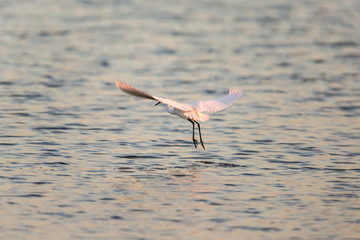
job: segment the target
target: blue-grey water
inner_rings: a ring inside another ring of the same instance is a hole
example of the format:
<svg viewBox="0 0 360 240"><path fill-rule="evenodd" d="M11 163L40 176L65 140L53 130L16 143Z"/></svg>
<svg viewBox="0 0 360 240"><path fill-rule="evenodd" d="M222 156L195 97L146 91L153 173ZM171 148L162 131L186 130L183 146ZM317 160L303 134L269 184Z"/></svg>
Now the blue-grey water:
<svg viewBox="0 0 360 240"><path fill-rule="evenodd" d="M296 0L292 1L240 0L181 1L79 0L52 1L40 0L5 0L0 3L0 239L353 239L360 239L360 4L357 0ZM114 80L125 81L156 96L166 97L182 102L211 99L226 94L230 87L241 87L245 93L230 109L212 115L209 121L201 125L206 149L195 149L191 141L192 127L190 123L167 113L154 102L129 96L117 90Z"/></svg>

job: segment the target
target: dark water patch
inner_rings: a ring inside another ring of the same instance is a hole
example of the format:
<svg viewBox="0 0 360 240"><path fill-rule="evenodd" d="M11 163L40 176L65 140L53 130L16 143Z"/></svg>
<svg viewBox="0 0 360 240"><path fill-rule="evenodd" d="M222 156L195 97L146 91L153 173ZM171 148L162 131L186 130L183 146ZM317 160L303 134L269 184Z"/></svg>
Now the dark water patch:
<svg viewBox="0 0 360 240"><path fill-rule="evenodd" d="M108 129L104 129L105 131L118 132L124 131L124 129L120 128L110 128ZM101 129L96 129L99 130L103 130Z"/></svg>
<svg viewBox="0 0 360 240"><path fill-rule="evenodd" d="M57 207L64 208L73 207L73 205L65 204L60 204L56 206L59 206Z"/></svg>
<svg viewBox="0 0 360 240"><path fill-rule="evenodd" d="M343 201L339 199L338 199L321 199L322 202L328 204L339 203Z"/></svg>
<svg viewBox="0 0 360 240"><path fill-rule="evenodd" d="M131 173L135 172L135 169L134 169L130 167L118 167L120 168L116 168L121 172L127 172Z"/></svg>
<svg viewBox="0 0 360 240"><path fill-rule="evenodd" d="M54 216L58 216L64 218L71 218L75 217L71 214L60 212L39 212L39 214L44 215Z"/></svg>
<svg viewBox="0 0 360 240"><path fill-rule="evenodd" d="M159 48L153 52L156 55L174 55L176 54L176 50L174 49L167 48L163 47L161 47Z"/></svg>
<svg viewBox="0 0 360 240"><path fill-rule="evenodd" d="M160 147L171 147L171 145L167 144L154 144L151 146Z"/></svg>
<svg viewBox="0 0 360 240"><path fill-rule="evenodd" d="M255 43L247 46L247 48L251 48L258 49L258 48L263 49L261 48L268 49L283 48L287 48L296 47L302 44L290 43L278 43L280 44L273 43L275 44L267 43ZM259 54L259 56L264 56L261 54ZM258 19L261 21L263 21L264 20ZM270 19L268 18L263 18L266 19Z"/></svg>
<svg viewBox="0 0 360 240"><path fill-rule="evenodd" d="M56 165L54 166L59 165L71 165L69 163L57 161L58 162L43 162L38 164L50 165L48 166L52 166Z"/></svg>
<svg viewBox="0 0 360 240"><path fill-rule="evenodd" d="M162 158L161 156L149 155L115 155L114 157L118 158L133 159L157 159Z"/></svg>
<svg viewBox="0 0 360 240"><path fill-rule="evenodd" d="M81 127L87 127L88 125L80 123L68 123L64 125L68 126Z"/></svg>
<svg viewBox="0 0 360 240"><path fill-rule="evenodd" d="M123 220L124 218L120 216L114 215L115 216L111 216L110 219L117 220Z"/></svg>
<svg viewBox="0 0 360 240"><path fill-rule="evenodd" d="M216 122L224 122L225 120L221 118L218 118L214 117L210 120Z"/></svg>
<svg viewBox="0 0 360 240"><path fill-rule="evenodd" d="M41 77L51 80L55 79L54 78L53 76L49 74L46 74Z"/></svg>
<svg viewBox="0 0 360 240"><path fill-rule="evenodd" d="M221 206L225 204L214 202L209 202L208 205L215 206Z"/></svg>
<svg viewBox="0 0 360 240"><path fill-rule="evenodd" d="M356 168L350 169L352 168L347 169L343 168L326 168L328 167L323 168L304 166L306 167L293 167L290 169L300 169L308 171L318 171L335 172L344 172L351 171L360 172L360 168Z"/></svg>
<svg viewBox="0 0 360 240"><path fill-rule="evenodd" d="M128 211L135 212L152 212L155 210L145 209L131 209Z"/></svg>
<svg viewBox="0 0 360 240"><path fill-rule="evenodd" d="M180 177L178 178L185 177L190 177L193 175L187 174L174 174L171 176L176 177Z"/></svg>
<svg viewBox="0 0 360 240"><path fill-rule="evenodd" d="M237 152L233 154L239 156L244 155L246 156L247 155L253 155L259 153L258 151L252 150L242 150L241 152ZM254 143L249 143L252 144Z"/></svg>
<svg viewBox="0 0 360 240"><path fill-rule="evenodd" d="M237 184L227 183L229 184L224 184L224 186L226 186L235 187L239 185Z"/></svg>
<svg viewBox="0 0 360 240"><path fill-rule="evenodd" d="M192 142L180 139L173 139L175 140L170 140L170 146L188 146L193 144ZM183 132L183 130L179 130L181 129L175 131L182 132ZM164 141L166 141L165 138Z"/></svg>
<svg viewBox="0 0 360 240"><path fill-rule="evenodd" d="M184 220L177 219L163 218L154 218L155 220L167 222L178 223L184 222Z"/></svg>
<svg viewBox="0 0 360 240"><path fill-rule="evenodd" d="M281 231L281 229L273 227L260 227L244 226L233 226L229 228L232 230L239 229L240 229L252 231L271 232L276 232Z"/></svg>
<svg viewBox="0 0 360 240"><path fill-rule="evenodd" d="M207 89L203 92L206 94L212 95L217 93L216 92L216 91L211 89Z"/></svg>
<svg viewBox="0 0 360 240"><path fill-rule="evenodd" d="M322 58L317 58L313 59L313 62L316 64L321 64L326 62L326 60Z"/></svg>
<svg viewBox="0 0 360 240"><path fill-rule="evenodd" d="M331 197L347 198L359 198L359 195L358 194L348 193L341 193L337 194L329 194L326 196Z"/></svg>
<svg viewBox="0 0 360 240"><path fill-rule="evenodd" d="M19 177L8 177L9 180L13 180L16 181L21 180L25 181L26 179L27 178Z"/></svg>
<svg viewBox="0 0 360 240"><path fill-rule="evenodd" d="M46 111L48 112L43 112L49 115L56 116L67 116L78 117L78 115L73 113L58 112Z"/></svg>
<svg viewBox="0 0 360 240"><path fill-rule="evenodd" d="M335 161L331 163L337 164L341 164L354 165L359 163L354 162L346 161L348 162L342 161ZM360 153L358 154L359 156L360 154Z"/></svg>
<svg viewBox="0 0 360 240"><path fill-rule="evenodd" d="M218 223L224 223L230 221L230 219L220 218L211 218L213 219L209 219L208 221Z"/></svg>
<svg viewBox="0 0 360 240"><path fill-rule="evenodd" d="M50 141L31 141L27 143L30 144L37 145L46 146L51 146L60 145L60 144Z"/></svg>
<svg viewBox="0 0 360 240"><path fill-rule="evenodd" d="M52 182L44 181L35 181L37 182L33 182L33 184L37 185L41 185L54 184Z"/></svg>
<svg viewBox="0 0 360 240"><path fill-rule="evenodd" d="M83 131L102 131L107 129L92 127L94 128L73 128L75 129ZM107 130L109 131L110 131L112 130Z"/></svg>
<svg viewBox="0 0 360 240"><path fill-rule="evenodd" d="M302 164L300 165L304 164L308 164L306 162L300 161L293 161L279 160L271 159L266 161L270 162L268 163L273 163L288 164Z"/></svg>
<svg viewBox="0 0 360 240"><path fill-rule="evenodd" d="M28 93L24 94L14 94L10 95L10 97L19 98L26 98L31 99L45 97L41 94L37 93Z"/></svg>
<svg viewBox="0 0 360 240"><path fill-rule="evenodd" d="M131 175L133 177L137 179L146 180L160 179L165 181L172 180L172 178L170 177L164 176L160 176L157 174L149 174L143 175L145 174L139 175L133 175L135 174Z"/></svg>
<svg viewBox="0 0 360 240"><path fill-rule="evenodd" d="M41 84L43 84L43 85L49 88L59 88L64 86L64 82L46 82Z"/></svg>
<svg viewBox="0 0 360 240"><path fill-rule="evenodd" d="M0 135L0 138L22 138L26 136L12 135Z"/></svg>
<svg viewBox="0 0 360 240"><path fill-rule="evenodd" d="M227 168L232 167L230 168L237 167L247 167L244 165L242 165L230 163L223 163L221 162L216 165L219 167L223 167Z"/></svg>
<svg viewBox="0 0 360 240"><path fill-rule="evenodd" d="M57 152L60 150L56 149L50 149L46 148L48 149L39 149L39 151L52 152Z"/></svg>
<svg viewBox="0 0 360 240"><path fill-rule="evenodd" d="M92 108L89 110L97 112L99 111L103 111L106 109L102 107L96 107Z"/></svg>
<svg viewBox="0 0 360 240"><path fill-rule="evenodd" d="M204 164L216 164L216 162L210 161L197 161L200 162Z"/></svg>
<svg viewBox="0 0 360 240"><path fill-rule="evenodd" d="M109 61L105 59L104 59L100 61L100 66L105 67L109 67L110 65Z"/></svg>
<svg viewBox="0 0 360 240"><path fill-rule="evenodd" d="M14 112L16 113L12 113L12 115L24 117L30 117L34 116L30 114L25 112Z"/></svg>
<svg viewBox="0 0 360 240"><path fill-rule="evenodd" d="M16 143L2 142L0 142L0 146L9 146L18 145Z"/></svg>
<svg viewBox="0 0 360 240"><path fill-rule="evenodd" d="M195 191L196 194L214 194L217 192L211 191Z"/></svg>
<svg viewBox="0 0 360 240"><path fill-rule="evenodd" d="M257 143L266 144L267 143L271 143L275 141L270 139L265 139L263 140L253 140Z"/></svg>
<svg viewBox="0 0 360 240"><path fill-rule="evenodd" d="M296 155L304 157L311 157L315 155L314 153L307 153L295 151L289 151L286 153Z"/></svg>
<svg viewBox="0 0 360 240"><path fill-rule="evenodd" d="M117 145L123 146L127 146L131 144L130 142L122 141L120 142L116 142Z"/></svg>
<svg viewBox="0 0 360 240"><path fill-rule="evenodd" d="M194 199L195 202L202 202L206 203L209 201L205 199Z"/></svg>
<svg viewBox="0 0 360 240"><path fill-rule="evenodd" d="M244 165L242 165L230 163L220 162L208 161L204 161L200 160L202 161L197 161L197 162L207 165L213 165L217 167L229 168L238 167L247 167Z"/></svg>
<svg viewBox="0 0 360 240"><path fill-rule="evenodd" d="M248 214L256 214L254 215L258 214L261 214L262 212L258 210L257 210L254 208L249 208L241 212Z"/></svg>
<svg viewBox="0 0 360 240"><path fill-rule="evenodd" d="M276 66L281 67L288 67L292 65L290 62L282 61L284 62L277 63Z"/></svg>
<svg viewBox="0 0 360 240"><path fill-rule="evenodd" d="M279 108L274 106L264 105L255 105L253 106L255 109L270 110L274 110L272 111L279 110L281 109Z"/></svg>
<svg viewBox="0 0 360 240"><path fill-rule="evenodd" d="M321 150L319 150L319 149L315 147L310 146L308 147L296 147L295 149L303 151L310 151L321 152Z"/></svg>
<svg viewBox="0 0 360 240"><path fill-rule="evenodd" d="M43 30L38 32L38 36L42 37L59 36L64 36L70 33L70 31L68 30Z"/></svg>
<svg viewBox="0 0 360 240"><path fill-rule="evenodd" d="M94 202L98 202L96 200L90 199L79 199L78 202L89 202L93 203Z"/></svg>
<svg viewBox="0 0 360 240"><path fill-rule="evenodd" d="M247 176L251 176L255 177L264 176L263 174L253 173L242 173L241 175Z"/></svg>
<svg viewBox="0 0 360 240"><path fill-rule="evenodd" d="M357 106L339 106L338 108L343 111L355 111L360 109L360 105L355 105Z"/></svg>
<svg viewBox="0 0 360 240"><path fill-rule="evenodd" d="M68 174L56 174L56 176L63 177L72 177L72 175Z"/></svg>
<svg viewBox="0 0 360 240"><path fill-rule="evenodd" d="M105 198L101 198L100 200L105 201L111 201L116 200L116 198L106 197Z"/></svg>
<svg viewBox="0 0 360 240"><path fill-rule="evenodd" d="M292 142L288 142L286 143L278 143L281 145L298 146L305 144L303 143L296 143Z"/></svg>
<svg viewBox="0 0 360 240"><path fill-rule="evenodd" d="M350 59L359 59L360 57L360 53L355 52L351 52L349 53L339 54L335 56L335 58Z"/></svg>
<svg viewBox="0 0 360 240"><path fill-rule="evenodd" d="M360 224L360 219L356 219L358 220L349 221L345 221L348 223L353 224ZM358 240L359 238L358 239L354 238L353 240ZM351 240L350 238L349 240Z"/></svg>
<svg viewBox="0 0 360 240"><path fill-rule="evenodd" d="M45 197L41 194L26 194L24 195L20 195L17 197L30 198L36 198Z"/></svg>
<svg viewBox="0 0 360 240"><path fill-rule="evenodd" d="M46 126L41 126L39 127L35 127L32 129L37 130L71 130L74 128L70 128L65 126L54 126L50 127Z"/></svg>
<svg viewBox="0 0 360 240"><path fill-rule="evenodd" d="M337 48L350 47L356 47L360 44L354 41L348 41L344 40L346 41L339 41L329 42L321 41L317 41L313 44L320 46L325 47Z"/></svg>
<svg viewBox="0 0 360 240"><path fill-rule="evenodd" d="M64 156L62 154L58 154L53 152L50 151L52 150L44 150L42 151L47 151L40 154L38 155L45 157L60 157Z"/></svg>
<svg viewBox="0 0 360 240"><path fill-rule="evenodd" d="M15 83L8 81L0 81L0 85L12 85Z"/></svg>

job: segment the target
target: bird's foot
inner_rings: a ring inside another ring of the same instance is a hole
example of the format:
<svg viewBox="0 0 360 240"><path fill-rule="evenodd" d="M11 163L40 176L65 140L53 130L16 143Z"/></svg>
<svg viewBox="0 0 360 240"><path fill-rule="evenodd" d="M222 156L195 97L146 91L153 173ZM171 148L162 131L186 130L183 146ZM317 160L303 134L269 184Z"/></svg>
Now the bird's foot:
<svg viewBox="0 0 360 240"><path fill-rule="evenodd" d="M201 143L200 141L202 148L203 146L204 151L205 150L204 143L201 139Z"/></svg>
<svg viewBox="0 0 360 240"><path fill-rule="evenodd" d="M198 139L197 141L194 137L193 139L193 143L196 149L197 147L198 143L199 145Z"/></svg>

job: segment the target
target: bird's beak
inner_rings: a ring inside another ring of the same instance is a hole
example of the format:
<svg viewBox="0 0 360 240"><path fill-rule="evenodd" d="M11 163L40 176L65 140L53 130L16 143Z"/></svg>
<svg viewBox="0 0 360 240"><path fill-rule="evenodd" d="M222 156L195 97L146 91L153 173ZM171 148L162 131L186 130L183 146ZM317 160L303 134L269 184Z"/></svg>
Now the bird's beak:
<svg viewBox="0 0 360 240"><path fill-rule="evenodd" d="M156 106L160 104L162 102L159 102L154 105L155 106Z"/></svg>

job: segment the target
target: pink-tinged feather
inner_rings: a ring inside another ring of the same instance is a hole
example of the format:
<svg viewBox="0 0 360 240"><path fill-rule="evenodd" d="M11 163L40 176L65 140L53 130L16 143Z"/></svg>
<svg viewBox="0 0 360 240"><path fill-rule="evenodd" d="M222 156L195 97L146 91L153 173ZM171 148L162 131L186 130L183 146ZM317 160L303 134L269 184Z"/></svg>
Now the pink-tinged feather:
<svg viewBox="0 0 360 240"><path fill-rule="evenodd" d="M121 90L128 94L135 96L144 98L149 99L155 100L155 98L149 94L145 92L139 90L126 83L122 82L115 81L116 85L120 90Z"/></svg>

